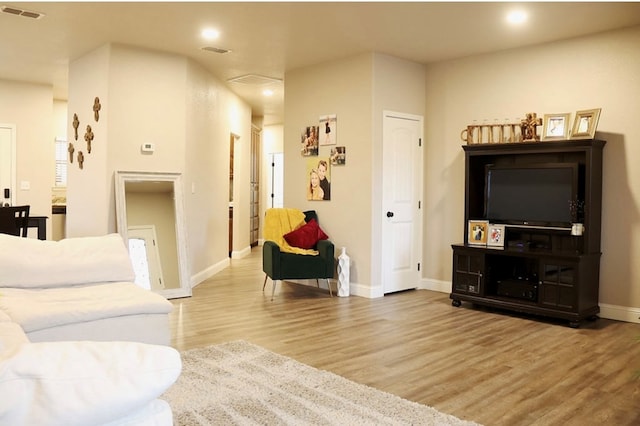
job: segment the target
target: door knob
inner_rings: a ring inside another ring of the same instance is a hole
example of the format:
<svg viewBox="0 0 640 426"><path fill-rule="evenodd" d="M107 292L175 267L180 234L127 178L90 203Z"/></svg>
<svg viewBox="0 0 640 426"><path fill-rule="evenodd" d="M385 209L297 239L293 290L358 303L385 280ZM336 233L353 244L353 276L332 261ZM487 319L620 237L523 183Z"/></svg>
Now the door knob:
<svg viewBox="0 0 640 426"><path fill-rule="evenodd" d="M394 213L390 211L389 210L386 214L387 217L390 218L394 216Z"/></svg>

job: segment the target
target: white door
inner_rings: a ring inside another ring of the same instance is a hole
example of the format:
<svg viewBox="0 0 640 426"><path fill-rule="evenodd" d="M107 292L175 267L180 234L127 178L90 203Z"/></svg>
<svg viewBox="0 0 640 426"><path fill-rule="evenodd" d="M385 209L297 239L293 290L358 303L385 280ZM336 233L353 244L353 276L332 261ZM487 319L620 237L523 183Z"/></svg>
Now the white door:
<svg viewBox="0 0 640 426"><path fill-rule="evenodd" d="M420 265L422 254L422 211L421 207L422 189L422 117L385 111L383 121L383 164L382 179L383 185L382 200L383 204L382 247L382 275L383 290L385 294L419 287Z"/></svg>
<svg viewBox="0 0 640 426"><path fill-rule="evenodd" d="M134 226L128 227L129 251L135 273L135 283L143 288L153 290L161 290L165 288L157 244L157 239L154 225L146 225L144 226Z"/></svg>
<svg viewBox="0 0 640 426"><path fill-rule="evenodd" d="M15 205L15 127L12 125L0 124L0 205L8 204ZM8 191L9 198L5 196Z"/></svg>

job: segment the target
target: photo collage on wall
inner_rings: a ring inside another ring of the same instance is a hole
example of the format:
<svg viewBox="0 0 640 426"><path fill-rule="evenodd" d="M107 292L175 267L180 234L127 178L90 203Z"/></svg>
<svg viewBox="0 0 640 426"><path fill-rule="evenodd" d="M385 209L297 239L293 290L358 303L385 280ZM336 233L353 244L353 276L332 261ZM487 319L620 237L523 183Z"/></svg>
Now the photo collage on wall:
<svg viewBox="0 0 640 426"><path fill-rule="evenodd" d="M333 114L321 116L318 124L309 125L303 128L301 134L301 156L308 157L306 167L306 192L307 200L314 201L324 201L331 200L331 166L341 166L346 165L346 146L337 146L337 116Z"/></svg>

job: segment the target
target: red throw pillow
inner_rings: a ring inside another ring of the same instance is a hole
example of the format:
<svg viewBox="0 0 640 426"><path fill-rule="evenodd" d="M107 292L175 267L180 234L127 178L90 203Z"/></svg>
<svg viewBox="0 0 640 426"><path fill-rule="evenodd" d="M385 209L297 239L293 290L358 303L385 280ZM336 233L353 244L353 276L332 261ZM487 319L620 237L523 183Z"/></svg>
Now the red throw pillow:
<svg viewBox="0 0 640 426"><path fill-rule="evenodd" d="M284 235L284 238L290 246L306 249L313 249L319 240L325 240L329 238L319 226L315 219L311 219L308 223L293 231Z"/></svg>

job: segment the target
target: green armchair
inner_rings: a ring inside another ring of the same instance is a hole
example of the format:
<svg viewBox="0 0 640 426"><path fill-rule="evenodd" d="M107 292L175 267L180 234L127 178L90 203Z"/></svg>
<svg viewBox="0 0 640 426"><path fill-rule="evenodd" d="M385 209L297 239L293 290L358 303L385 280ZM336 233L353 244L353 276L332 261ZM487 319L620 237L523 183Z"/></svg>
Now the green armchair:
<svg viewBox="0 0 640 426"><path fill-rule="evenodd" d="M271 278L273 283L272 294L272 301L275 293L276 283L279 280L306 279L315 279L319 288L319 279L326 279L331 298L332 296L331 284L329 280L334 277L334 244L329 240L319 240L315 248L318 252L318 255L307 255L282 252L277 244L273 241L266 240L263 246L263 270L265 273L265 279L263 285L263 292L266 285L267 278ZM316 212L312 210L310 211L305 211L305 221L308 222L312 219L318 220Z"/></svg>

